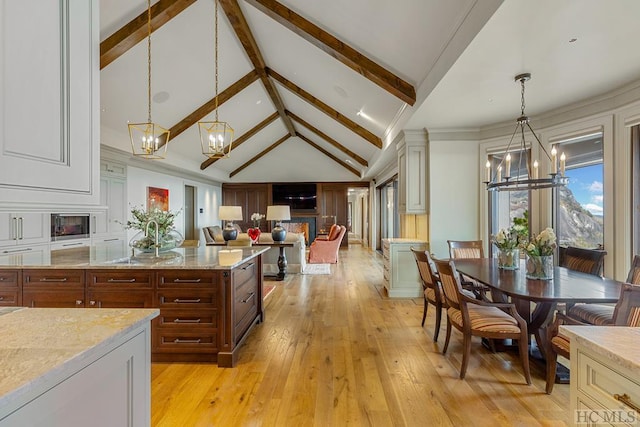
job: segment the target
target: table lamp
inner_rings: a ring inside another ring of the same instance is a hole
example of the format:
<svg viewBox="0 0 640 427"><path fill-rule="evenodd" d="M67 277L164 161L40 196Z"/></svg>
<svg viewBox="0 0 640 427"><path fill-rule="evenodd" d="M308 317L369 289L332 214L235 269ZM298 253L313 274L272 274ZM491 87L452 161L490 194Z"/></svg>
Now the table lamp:
<svg viewBox="0 0 640 427"><path fill-rule="evenodd" d="M286 205L278 205L276 206L268 206L267 209L266 218L268 221L272 220L276 221L275 227L272 230L272 239L276 242L281 242L285 240L286 234L286 230L282 226L281 221L286 220L290 220L290 207Z"/></svg>
<svg viewBox="0 0 640 427"><path fill-rule="evenodd" d="M227 221L225 228L223 230L223 237L225 241L234 240L237 238L238 232L233 223L234 220L242 220L242 206L219 206L219 210L218 215L221 220Z"/></svg>

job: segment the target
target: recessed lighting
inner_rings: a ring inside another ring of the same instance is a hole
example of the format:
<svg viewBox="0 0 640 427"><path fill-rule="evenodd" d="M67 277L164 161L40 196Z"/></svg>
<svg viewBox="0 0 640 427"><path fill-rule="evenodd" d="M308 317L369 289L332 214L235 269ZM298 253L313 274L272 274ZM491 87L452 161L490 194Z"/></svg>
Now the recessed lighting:
<svg viewBox="0 0 640 427"><path fill-rule="evenodd" d="M163 91L156 93L153 97L153 101L158 104L166 102L170 97L169 93L165 91Z"/></svg>
<svg viewBox="0 0 640 427"><path fill-rule="evenodd" d="M348 98L348 94L346 90L345 89L337 85L333 87L334 91L344 98Z"/></svg>
<svg viewBox="0 0 640 427"><path fill-rule="evenodd" d="M257 100L259 101L256 101L256 105L260 105L262 101L261 100Z"/></svg>
<svg viewBox="0 0 640 427"><path fill-rule="evenodd" d="M573 43L577 41L579 39L575 38L571 38L569 41L569 43Z"/></svg>

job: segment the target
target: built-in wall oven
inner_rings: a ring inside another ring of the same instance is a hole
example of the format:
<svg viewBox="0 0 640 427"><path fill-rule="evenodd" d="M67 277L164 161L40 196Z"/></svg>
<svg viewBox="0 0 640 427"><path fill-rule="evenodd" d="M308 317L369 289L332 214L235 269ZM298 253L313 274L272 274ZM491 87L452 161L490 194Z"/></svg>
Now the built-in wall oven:
<svg viewBox="0 0 640 427"><path fill-rule="evenodd" d="M76 214L78 213L64 214L59 213L57 214L51 214L51 242L75 239L90 238L90 214Z"/></svg>

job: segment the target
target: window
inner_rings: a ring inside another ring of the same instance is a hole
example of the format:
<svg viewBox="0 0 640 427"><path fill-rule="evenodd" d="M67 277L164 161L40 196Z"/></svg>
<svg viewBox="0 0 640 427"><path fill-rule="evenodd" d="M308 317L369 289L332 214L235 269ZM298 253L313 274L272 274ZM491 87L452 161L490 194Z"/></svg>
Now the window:
<svg viewBox="0 0 640 427"><path fill-rule="evenodd" d="M567 158L566 163L566 174L569 178L569 185L558 189L554 202L554 226L560 246L572 246L591 249L604 248L604 211L603 207L604 195L603 150L603 132L598 132L557 142L556 147L559 154L564 152Z"/></svg>
<svg viewBox="0 0 640 427"><path fill-rule="evenodd" d="M633 254L640 254L640 125L636 125L631 128L632 166L632 205L633 209L632 218L632 231L633 235L632 240Z"/></svg>
<svg viewBox="0 0 640 427"><path fill-rule="evenodd" d="M378 247L380 250L381 246L381 239L397 237L399 236L399 218L397 209L398 201L398 180L396 176L392 180L378 187L379 197L380 202L379 206L380 212L380 225Z"/></svg>

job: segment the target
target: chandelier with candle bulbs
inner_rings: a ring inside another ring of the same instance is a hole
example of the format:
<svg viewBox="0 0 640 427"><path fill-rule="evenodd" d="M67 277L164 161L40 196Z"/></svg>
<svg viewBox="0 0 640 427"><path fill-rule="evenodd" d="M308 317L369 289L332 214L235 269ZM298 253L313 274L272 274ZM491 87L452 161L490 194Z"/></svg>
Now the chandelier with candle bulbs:
<svg viewBox="0 0 640 427"><path fill-rule="evenodd" d="M531 73L525 73L515 76L515 81L521 83L521 114L517 119L517 124L507 147L497 167L493 168L491 160L486 161L486 186L489 191L519 191L558 187L567 185L569 179L565 175L566 156L563 152L558 159L556 147L554 146L549 154L529 123L529 118L525 113L525 82L531 78ZM525 132L528 128L540 148L540 152L544 153L550 164L548 176L540 177L538 160L531 160L531 152L526 145ZM512 147L516 134L520 134L520 143ZM517 159L517 164L512 162L512 153ZM512 176L512 165L518 171ZM526 167L526 176L520 172Z"/></svg>

